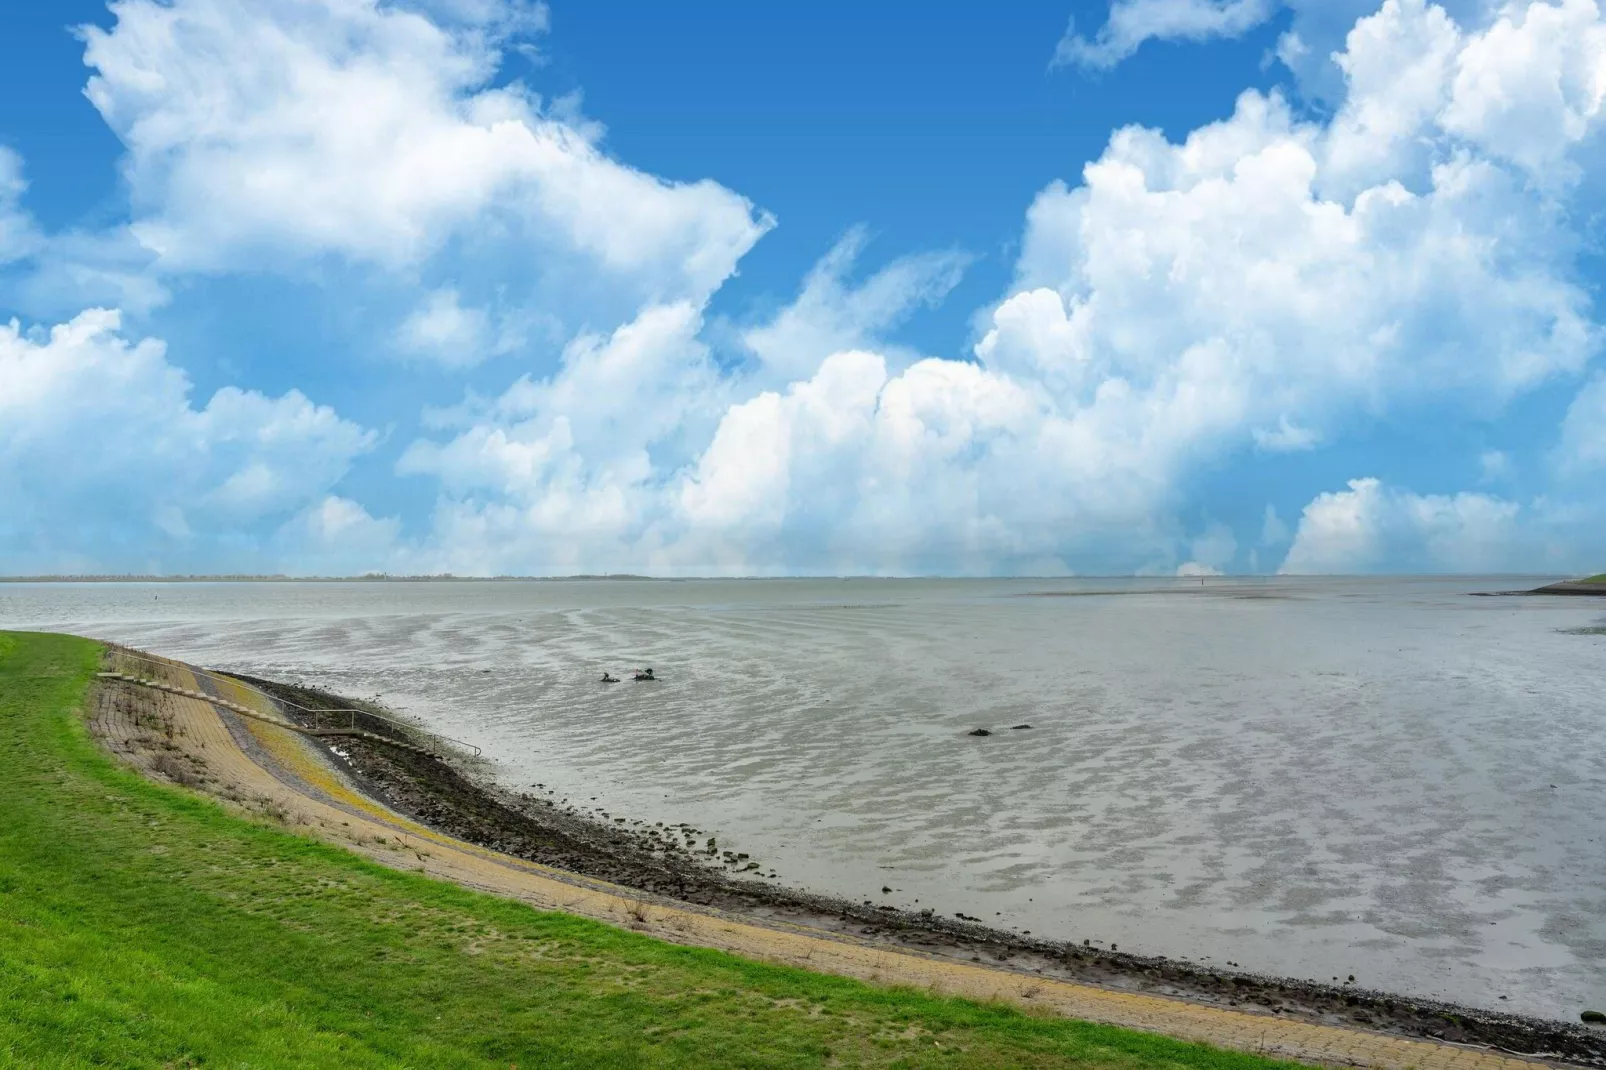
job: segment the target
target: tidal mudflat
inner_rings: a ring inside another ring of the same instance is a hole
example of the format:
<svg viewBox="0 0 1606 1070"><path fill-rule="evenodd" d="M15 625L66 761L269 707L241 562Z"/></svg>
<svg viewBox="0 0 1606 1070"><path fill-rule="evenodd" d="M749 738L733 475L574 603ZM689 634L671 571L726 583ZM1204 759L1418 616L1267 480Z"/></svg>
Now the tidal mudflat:
<svg viewBox="0 0 1606 1070"><path fill-rule="evenodd" d="M212 665L381 700L495 756L500 781L643 822L687 822L780 874L773 882L971 918L1041 936L1322 980L1567 1019L1606 1001L1606 711L1598 685L1606 675L1605 604L1588 599L1468 598L1471 591L1538 585L1528 578L1431 580L1119 581L612 581L394 584L8 585L0 588L0 626L69 629ZM627 670L649 664L661 679L636 685ZM626 680L599 684L604 668Z"/></svg>

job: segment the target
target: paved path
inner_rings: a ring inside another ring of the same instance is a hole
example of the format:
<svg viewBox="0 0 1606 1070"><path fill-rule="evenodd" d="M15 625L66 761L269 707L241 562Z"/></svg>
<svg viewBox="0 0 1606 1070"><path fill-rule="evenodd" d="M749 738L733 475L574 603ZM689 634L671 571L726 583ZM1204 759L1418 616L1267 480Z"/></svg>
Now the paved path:
<svg viewBox="0 0 1606 1070"><path fill-rule="evenodd" d="M433 831L368 799L311 741L264 718L235 718L229 706L261 707L263 699L246 688L211 699L188 670L172 663L166 678L187 693L160 692L123 681L106 679L104 686L125 688L159 705L162 717L171 719L175 740L205 767L209 790L279 817L386 865L416 871L492 893L634 929L671 942L719 949L747 957L885 984L904 985L972 999L996 999L1078 1018L1309 1063L1428 1070L1533 1070L1535 1062L1484 1050L1246 1013L1145 994L1123 992L936 958L779 922L762 921L672 902L493 852ZM92 728L118 752L128 755L141 730L134 713L101 707Z"/></svg>

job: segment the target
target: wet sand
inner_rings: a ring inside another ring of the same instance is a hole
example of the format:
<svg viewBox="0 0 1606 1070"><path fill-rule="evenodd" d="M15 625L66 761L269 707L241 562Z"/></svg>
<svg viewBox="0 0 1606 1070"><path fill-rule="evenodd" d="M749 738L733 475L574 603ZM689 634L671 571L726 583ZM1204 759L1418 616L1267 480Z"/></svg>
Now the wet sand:
<svg viewBox="0 0 1606 1070"><path fill-rule="evenodd" d="M368 739L301 740L322 752L365 796L437 833L504 855L636 892L660 904L687 904L739 918L960 964L981 963L1016 975L1091 986L1112 992L1150 995L1281 1022L1346 1027L1458 1044L1579 1065L1606 1066L1606 1031L1472 1008L1410 996L1261 975L1232 968L1210 968L1162 957L1133 955L989 928L980 919L904 910L870 900L855 902L766 883L766 868L709 842L702 830L591 817L574 805L498 787L468 758L420 754ZM240 675L236 676L284 701L278 711L289 720L307 719L297 708L380 708L318 690ZM379 736L410 737L386 721L357 715L355 726Z"/></svg>

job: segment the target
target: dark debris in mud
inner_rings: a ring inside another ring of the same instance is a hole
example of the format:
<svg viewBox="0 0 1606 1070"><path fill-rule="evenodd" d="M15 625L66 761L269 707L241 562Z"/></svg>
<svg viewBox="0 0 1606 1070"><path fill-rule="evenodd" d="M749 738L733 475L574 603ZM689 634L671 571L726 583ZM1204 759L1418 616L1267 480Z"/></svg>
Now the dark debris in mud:
<svg viewBox="0 0 1606 1070"><path fill-rule="evenodd" d="M600 820L558 800L477 783L445 760L354 738L339 738L329 750L371 796L442 833L513 856L678 901L855 936L939 956L1119 990L1140 991L1273 1016L1492 1048L1506 1053L1606 1068L1606 1031L1581 1025L1500 1013L1336 984L1267 977L1179 960L1122 953L1083 941L1057 942L987 927L979 918L855 902L765 883L762 874L772 872L742 854L719 848L714 837L685 825L650 825L603 813ZM318 690L239 676L278 697L317 709L362 705ZM358 726L395 738L407 735L387 722L372 719Z"/></svg>

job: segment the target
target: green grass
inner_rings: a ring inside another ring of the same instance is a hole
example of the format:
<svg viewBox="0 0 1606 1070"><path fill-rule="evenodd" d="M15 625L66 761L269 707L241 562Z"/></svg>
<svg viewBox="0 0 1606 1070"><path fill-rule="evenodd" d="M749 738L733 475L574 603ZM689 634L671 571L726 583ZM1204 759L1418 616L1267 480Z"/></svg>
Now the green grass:
<svg viewBox="0 0 1606 1070"><path fill-rule="evenodd" d="M1279 1064L1136 1033L868 985L686 948L379 867L333 846L231 815L206 799L156 785L114 766L89 739L78 711L97 664L99 647L71 637L0 633L0 1066L429 1067L782 1067L828 1065L1261 1069Z"/></svg>
<svg viewBox="0 0 1606 1070"><path fill-rule="evenodd" d="M1606 573L1596 575L1585 578L1578 582L1591 583L1606 584Z"/></svg>

